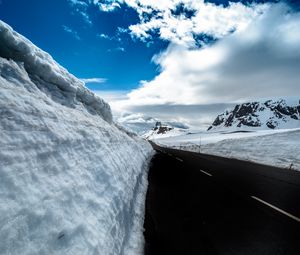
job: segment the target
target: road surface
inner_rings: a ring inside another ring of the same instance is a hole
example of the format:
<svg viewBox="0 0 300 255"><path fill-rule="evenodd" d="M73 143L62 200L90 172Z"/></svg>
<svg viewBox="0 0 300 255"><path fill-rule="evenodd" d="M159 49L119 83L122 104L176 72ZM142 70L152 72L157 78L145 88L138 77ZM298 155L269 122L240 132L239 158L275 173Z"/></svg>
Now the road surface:
<svg viewBox="0 0 300 255"><path fill-rule="evenodd" d="M196 254L261 255L300 255L300 172L271 167L248 162L164 148L152 144L157 153L153 158L149 173L149 185L146 202L145 233L146 244L145 249L145 255L173 254L191 255Z"/></svg>

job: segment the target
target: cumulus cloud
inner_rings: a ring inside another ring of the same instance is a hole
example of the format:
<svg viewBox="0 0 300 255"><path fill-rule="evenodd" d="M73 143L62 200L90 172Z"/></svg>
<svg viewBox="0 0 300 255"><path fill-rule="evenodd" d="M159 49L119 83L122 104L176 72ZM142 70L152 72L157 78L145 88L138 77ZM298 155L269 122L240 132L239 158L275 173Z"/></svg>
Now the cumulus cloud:
<svg viewBox="0 0 300 255"><path fill-rule="evenodd" d="M106 12L111 12L117 9L117 8L121 8L120 7L119 3L115 2L105 3L100 3L100 1L94 1L94 3L98 4L100 10Z"/></svg>
<svg viewBox="0 0 300 255"><path fill-rule="evenodd" d="M154 59L161 68L161 73L151 81L142 82L139 88L128 94L129 100L137 105L162 104L201 104L225 102L230 102L240 100L247 100L252 98L278 96L289 96L299 92L299 86L300 74L299 70L300 62L300 14L291 12L283 3L274 6L263 15L258 18L244 29L236 32L219 41L213 45L193 50L177 46L170 46L168 50Z"/></svg>
<svg viewBox="0 0 300 255"><path fill-rule="evenodd" d="M148 12L151 17L149 20L142 17L142 22L138 24L130 26L131 33L137 37L143 39L149 38L152 32L156 30L158 33L161 39L181 45L192 47L196 46L197 42L197 38L201 40L201 35L208 35L214 38L221 38L233 31L243 29L247 24L264 11L269 5L260 5L246 6L240 3L232 3L226 8L202 1L191 1L187 0L183 1L175 0L168 0L169 4L162 7L158 5L154 5L152 10ZM195 13L190 17L190 15L185 15L185 8L176 15L176 9L183 4L187 10L191 10ZM154 11L158 14L152 16L152 12ZM144 11L140 11L142 16Z"/></svg>
<svg viewBox="0 0 300 255"><path fill-rule="evenodd" d="M214 38L221 38L233 31L239 30L244 28L254 19L269 8L269 4L261 4L245 5L241 3L231 3L226 7L205 2L204 0L166 0L162 1L140 0L108 0L104 2L105 8L99 8L106 12L120 7L120 4L126 4L137 11L140 19L139 23L129 26L129 30L132 35L144 41L151 40L153 34L158 35L161 39L185 46L193 47L200 44L205 44L204 35Z"/></svg>
<svg viewBox="0 0 300 255"><path fill-rule="evenodd" d="M107 12L111 12L119 8L123 5L127 5L135 10L139 16L139 22L130 26L125 30L135 37L145 42L153 39L153 34L164 40L184 46L193 47L205 44L207 40L207 35L214 39L221 38L230 33L244 28L254 19L269 8L269 4L259 4L245 5L241 3L231 3L226 7L206 2L203 0L165 0L161 1L151 0L67 0L88 23L92 23L87 12L88 6L92 5L98 7L100 11Z"/></svg>

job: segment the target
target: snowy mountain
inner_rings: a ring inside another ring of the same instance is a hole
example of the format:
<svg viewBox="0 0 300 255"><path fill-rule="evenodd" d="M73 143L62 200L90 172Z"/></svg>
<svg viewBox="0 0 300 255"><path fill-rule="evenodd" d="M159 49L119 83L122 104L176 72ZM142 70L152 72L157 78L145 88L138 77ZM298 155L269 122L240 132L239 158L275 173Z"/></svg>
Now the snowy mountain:
<svg viewBox="0 0 300 255"><path fill-rule="evenodd" d="M167 123L156 122L155 126L150 130L144 134L143 135L142 137L149 140L157 139L162 138L177 136L181 135L186 134L190 131L189 130L188 128L179 128L171 125Z"/></svg>
<svg viewBox="0 0 300 255"><path fill-rule="evenodd" d="M291 99L287 100L283 99L278 99L276 100L259 101L240 104L235 106L234 109L225 111L223 114L219 115L208 129L208 130L213 131L230 131L268 129L281 129L296 128L300 127L300 99Z"/></svg>
<svg viewBox="0 0 300 255"><path fill-rule="evenodd" d="M163 123L163 124L175 129L183 129L187 130L188 126L183 123L175 121L166 121L162 122L161 120L148 116L139 113L137 114L125 114L121 117L117 118L117 122L121 125L130 130L144 137L144 135L149 133L150 132L156 127L156 123Z"/></svg>
<svg viewBox="0 0 300 255"><path fill-rule="evenodd" d="M147 186L147 165L152 153L151 146L145 141L123 130L113 123L109 105L86 88L83 83L54 61L51 56L38 48L25 38L17 33L8 25L0 21L0 111L1 115L0 126L1 133L0 146L0 254L106 254L143 254L143 227L145 194Z"/></svg>

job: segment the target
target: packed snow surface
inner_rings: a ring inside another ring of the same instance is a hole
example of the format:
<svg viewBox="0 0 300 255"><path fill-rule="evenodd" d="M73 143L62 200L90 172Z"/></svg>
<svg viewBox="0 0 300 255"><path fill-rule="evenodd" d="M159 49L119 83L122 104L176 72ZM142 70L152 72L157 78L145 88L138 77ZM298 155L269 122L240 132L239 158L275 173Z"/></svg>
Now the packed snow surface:
<svg viewBox="0 0 300 255"><path fill-rule="evenodd" d="M85 88L83 83L60 66L46 53L39 49L4 23L0 21L0 112L1 116L0 165L0 253L12 255L56 254L69 255L99 254L104 255L115 254L143 254L143 226L145 194L147 186L147 163L153 151L148 143L130 134L113 124L109 105Z"/></svg>
<svg viewBox="0 0 300 255"><path fill-rule="evenodd" d="M226 157L252 161L269 165L300 170L300 129L281 130L267 130L252 132L233 132L229 133L209 132L203 132L195 134L186 135L152 140L160 145L179 149Z"/></svg>

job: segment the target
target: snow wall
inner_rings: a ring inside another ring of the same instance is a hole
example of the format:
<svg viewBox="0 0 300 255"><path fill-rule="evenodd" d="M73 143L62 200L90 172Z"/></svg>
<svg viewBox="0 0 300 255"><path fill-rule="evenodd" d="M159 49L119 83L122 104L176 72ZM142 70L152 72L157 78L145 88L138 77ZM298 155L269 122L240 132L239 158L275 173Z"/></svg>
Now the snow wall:
<svg viewBox="0 0 300 255"><path fill-rule="evenodd" d="M0 131L0 254L40 254L81 254L102 255L115 254L141 254L143 250L143 228L145 195L147 186L147 166L152 154L151 146L139 138L125 132L113 123L109 105L86 88L83 83L55 62L50 55L42 51L25 38L12 30L10 26L0 21Z"/></svg>

